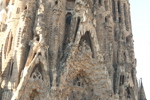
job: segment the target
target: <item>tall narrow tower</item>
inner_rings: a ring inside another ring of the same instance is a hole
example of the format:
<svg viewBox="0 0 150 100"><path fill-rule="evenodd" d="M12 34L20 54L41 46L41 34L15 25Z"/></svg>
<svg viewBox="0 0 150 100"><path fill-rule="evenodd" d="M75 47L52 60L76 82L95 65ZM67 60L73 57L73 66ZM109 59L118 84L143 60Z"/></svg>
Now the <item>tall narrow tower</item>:
<svg viewBox="0 0 150 100"><path fill-rule="evenodd" d="M142 96L138 96L138 86L136 76L136 60L134 56L134 50L132 33L129 0L1 0L0 15L1 15L0 26L0 47L2 48L0 52L0 100L138 100Z"/></svg>

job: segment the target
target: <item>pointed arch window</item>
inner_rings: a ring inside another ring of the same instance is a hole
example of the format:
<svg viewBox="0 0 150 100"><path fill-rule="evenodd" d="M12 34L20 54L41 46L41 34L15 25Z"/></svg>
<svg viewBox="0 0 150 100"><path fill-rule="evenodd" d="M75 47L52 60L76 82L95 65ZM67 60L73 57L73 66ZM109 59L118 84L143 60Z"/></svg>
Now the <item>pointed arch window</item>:
<svg viewBox="0 0 150 100"><path fill-rule="evenodd" d="M66 19L66 24L68 25L72 24L71 23L72 14L69 12L68 14L67 12Z"/></svg>
<svg viewBox="0 0 150 100"><path fill-rule="evenodd" d="M119 17L119 23L123 22L122 21L121 17Z"/></svg>

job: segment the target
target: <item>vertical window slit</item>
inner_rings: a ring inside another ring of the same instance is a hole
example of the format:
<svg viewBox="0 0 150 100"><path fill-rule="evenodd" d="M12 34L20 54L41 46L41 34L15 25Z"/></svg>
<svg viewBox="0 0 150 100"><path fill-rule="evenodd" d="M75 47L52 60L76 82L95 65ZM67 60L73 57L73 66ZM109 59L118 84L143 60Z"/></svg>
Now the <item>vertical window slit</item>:
<svg viewBox="0 0 150 100"><path fill-rule="evenodd" d="M118 12L119 14L121 10L120 9L120 1L118 1Z"/></svg>
<svg viewBox="0 0 150 100"><path fill-rule="evenodd" d="M119 23L123 22L122 21L120 16L119 19Z"/></svg>
<svg viewBox="0 0 150 100"><path fill-rule="evenodd" d="M116 1L112 0L112 10L114 22L116 20L116 16L115 9L115 2Z"/></svg>
<svg viewBox="0 0 150 100"><path fill-rule="evenodd" d="M99 4L101 7L102 3L102 0L99 0Z"/></svg>

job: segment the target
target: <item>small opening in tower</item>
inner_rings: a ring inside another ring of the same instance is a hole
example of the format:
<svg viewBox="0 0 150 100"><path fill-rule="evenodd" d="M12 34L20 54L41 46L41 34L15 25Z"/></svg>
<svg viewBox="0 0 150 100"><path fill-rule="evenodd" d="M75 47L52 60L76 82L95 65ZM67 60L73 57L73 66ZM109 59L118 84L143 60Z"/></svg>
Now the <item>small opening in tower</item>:
<svg viewBox="0 0 150 100"><path fill-rule="evenodd" d="M68 14L67 12L66 19L66 24L70 25L71 23L72 14L69 12Z"/></svg>
<svg viewBox="0 0 150 100"><path fill-rule="evenodd" d="M79 81L78 84L79 87L81 85Z"/></svg>
<svg viewBox="0 0 150 100"><path fill-rule="evenodd" d="M120 14L120 1L118 1L118 11Z"/></svg>
<svg viewBox="0 0 150 100"><path fill-rule="evenodd" d="M102 5L102 1L100 0L99 1L99 5L101 6Z"/></svg>
<svg viewBox="0 0 150 100"><path fill-rule="evenodd" d="M105 22L108 22L108 20L106 16L105 18Z"/></svg>
<svg viewBox="0 0 150 100"><path fill-rule="evenodd" d="M119 23L121 23L121 17L119 17Z"/></svg>
<svg viewBox="0 0 150 100"><path fill-rule="evenodd" d="M126 61L126 53L124 53L124 61Z"/></svg>
<svg viewBox="0 0 150 100"><path fill-rule="evenodd" d="M124 84L124 75L121 75L120 78L120 86Z"/></svg>
<svg viewBox="0 0 150 100"><path fill-rule="evenodd" d="M41 53L41 52L39 52L38 54L40 57Z"/></svg>
<svg viewBox="0 0 150 100"><path fill-rule="evenodd" d="M36 40L39 41L39 37L37 37Z"/></svg>
<svg viewBox="0 0 150 100"><path fill-rule="evenodd" d="M27 6L25 6L25 11L27 8Z"/></svg>
<svg viewBox="0 0 150 100"><path fill-rule="evenodd" d="M126 92L127 90L127 98L130 98L131 94L130 91L130 87L127 87Z"/></svg>
<svg viewBox="0 0 150 100"><path fill-rule="evenodd" d="M112 10L113 16L113 20L116 21L116 17L115 10L115 2L116 1L112 0Z"/></svg>
<svg viewBox="0 0 150 100"><path fill-rule="evenodd" d="M58 1L55 1L56 6L58 3Z"/></svg>

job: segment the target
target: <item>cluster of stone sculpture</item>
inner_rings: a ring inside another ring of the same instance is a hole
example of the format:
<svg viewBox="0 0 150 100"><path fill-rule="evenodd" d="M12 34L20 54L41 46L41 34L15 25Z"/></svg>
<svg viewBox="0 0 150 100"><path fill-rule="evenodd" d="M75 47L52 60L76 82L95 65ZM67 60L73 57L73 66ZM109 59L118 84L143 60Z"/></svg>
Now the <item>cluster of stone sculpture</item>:
<svg viewBox="0 0 150 100"><path fill-rule="evenodd" d="M1 15L4 20L1 21L0 28L0 34L6 37L4 42L1 42L0 45L3 45L0 54L0 66L1 76L0 100L139 100L144 100L145 98L144 92L137 92L138 90L138 85L136 79L136 61L134 54L133 42L130 18L129 0L54 0L3 0L1 4L2 8L0 10L4 10ZM139 90L143 91L143 89Z"/></svg>

